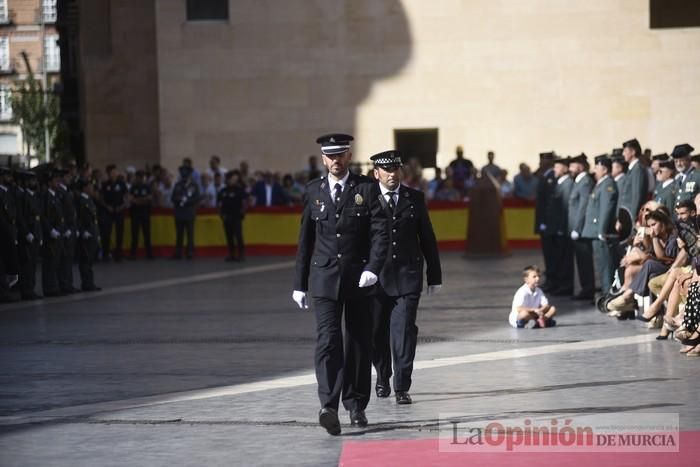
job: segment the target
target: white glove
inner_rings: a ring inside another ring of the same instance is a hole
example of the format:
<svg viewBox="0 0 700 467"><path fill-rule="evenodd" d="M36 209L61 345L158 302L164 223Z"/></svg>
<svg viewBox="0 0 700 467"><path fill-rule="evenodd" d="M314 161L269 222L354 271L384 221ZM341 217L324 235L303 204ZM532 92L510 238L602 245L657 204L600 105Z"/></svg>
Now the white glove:
<svg viewBox="0 0 700 467"><path fill-rule="evenodd" d="M87 240L88 239L92 236L89 231L84 231L82 235L83 239Z"/></svg>
<svg viewBox="0 0 700 467"><path fill-rule="evenodd" d="M544 224L540 224L539 229L542 232L546 230L546 225Z"/></svg>
<svg viewBox="0 0 700 467"><path fill-rule="evenodd" d="M28 243L32 243L34 239L34 235L32 233L28 233L25 237Z"/></svg>
<svg viewBox="0 0 700 467"><path fill-rule="evenodd" d="M18 281L19 277L17 274L12 274L14 275L7 275L6 277L7 283L10 288L14 286Z"/></svg>
<svg viewBox="0 0 700 467"><path fill-rule="evenodd" d="M429 296L437 294L440 290L442 286L441 284L437 284L435 285L429 285L427 289L427 295Z"/></svg>
<svg viewBox="0 0 700 467"><path fill-rule="evenodd" d="M308 306L306 298L306 292L300 291L295 290L294 292L293 290L292 298L294 302L296 302L300 309L308 309Z"/></svg>
<svg viewBox="0 0 700 467"><path fill-rule="evenodd" d="M72 231L69 229L68 229L64 232L64 236L67 238L70 238L72 234Z"/></svg>
<svg viewBox="0 0 700 467"><path fill-rule="evenodd" d="M378 278L373 272L369 271L363 271L358 284L360 288L368 287L373 285L377 282Z"/></svg>
<svg viewBox="0 0 700 467"><path fill-rule="evenodd" d="M605 241L605 238L603 234L599 234L601 235L598 235L598 239L601 241Z"/></svg>
<svg viewBox="0 0 700 467"><path fill-rule="evenodd" d="M55 229L52 229L50 232L50 234L51 238L55 239L60 237L60 233Z"/></svg>
<svg viewBox="0 0 700 467"><path fill-rule="evenodd" d="M578 232L574 231L572 231L571 234L571 239L575 241L579 239L580 236Z"/></svg>

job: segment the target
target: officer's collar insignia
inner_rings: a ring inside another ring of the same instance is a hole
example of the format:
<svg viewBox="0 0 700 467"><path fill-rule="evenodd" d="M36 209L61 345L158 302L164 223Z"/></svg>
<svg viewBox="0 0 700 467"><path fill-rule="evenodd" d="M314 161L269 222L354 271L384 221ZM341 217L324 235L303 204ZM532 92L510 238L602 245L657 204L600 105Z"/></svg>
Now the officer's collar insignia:
<svg viewBox="0 0 700 467"><path fill-rule="evenodd" d="M404 197L407 198L409 197L409 193L406 191L404 191L403 194Z"/></svg>
<svg viewBox="0 0 700 467"><path fill-rule="evenodd" d="M364 201L363 197L362 197L359 193L355 195L355 203L358 205L362 205Z"/></svg>
<svg viewBox="0 0 700 467"><path fill-rule="evenodd" d="M326 185L325 182L322 182L320 186L321 189L325 188Z"/></svg>
<svg viewBox="0 0 700 467"><path fill-rule="evenodd" d="M612 192L613 190L614 189L610 186L608 186L607 189L608 192Z"/></svg>

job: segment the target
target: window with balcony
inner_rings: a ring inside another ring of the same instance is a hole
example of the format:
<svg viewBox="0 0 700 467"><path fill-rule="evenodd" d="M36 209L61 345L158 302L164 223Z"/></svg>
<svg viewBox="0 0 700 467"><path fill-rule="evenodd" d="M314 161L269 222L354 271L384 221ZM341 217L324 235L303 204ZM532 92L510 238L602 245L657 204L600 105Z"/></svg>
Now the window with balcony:
<svg viewBox="0 0 700 467"><path fill-rule="evenodd" d="M58 35L49 35L45 37L44 49L46 72L55 72L60 71L60 49L58 43Z"/></svg>
<svg viewBox="0 0 700 467"><path fill-rule="evenodd" d="M42 0L42 9L43 21L46 23L55 23L57 19L57 11L56 0Z"/></svg>
<svg viewBox="0 0 700 467"><path fill-rule="evenodd" d="M6 37L0 37L0 72L10 72L10 61L9 42L9 38L5 36Z"/></svg>
<svg viewBox="0 0 700 467"><path fill-rule="evenodd" d="M11 120L12 116L11 95L12 91L9 85L0 85L0 120Z"/></svg>
<svg viewBox="0 0 700 467"><path fill-rule="evenodd" d="M0 0L0 24L5 24L9 23L9 17L8 4L7 0Z"/></svg>

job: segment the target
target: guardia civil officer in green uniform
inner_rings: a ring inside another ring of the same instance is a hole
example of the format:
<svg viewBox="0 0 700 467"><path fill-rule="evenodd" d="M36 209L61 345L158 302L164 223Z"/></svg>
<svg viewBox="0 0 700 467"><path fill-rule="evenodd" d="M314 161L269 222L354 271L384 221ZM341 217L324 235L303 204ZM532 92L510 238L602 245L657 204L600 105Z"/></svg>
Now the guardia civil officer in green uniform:
<svg viewBox="0 0 700 467"><path fill-rule="evenodd" d="M378 185L369 178L351 173L348 168L352 157L350 143L354 137L344 134L330 134L318 138L324 164L328 170L328 176L308 182L303 201L303 209L292 298L301 309L308 308L307 292L313 300L317 326L317 342L315 356L315 365L320 403L319 422L331 435L338 435L341 430L337 412L341 395L344 407L350 412L350 425L367 426L365 409L369 401L371 389L371 309L375 287L386 257L388 240L386 229L387 215L379 199L380 195ZM341 319L344 313L345 320L345 337L341 332Z"/></svg>
<svg viewBox="0 0 700 467"><path fill-rule="evenodd" d="M697 193L700 192L700 174L691 165L690 156L694 149L693 147L686 143L675 146L671 155L674 161L677 172L676 180L678 184L678 191L676 199L676 203L687 200L693 201Z"/></svg>
<svg viewBox="0 0 700 467"><path fill-rule="evenodd" d="M536 172L538 179L536 194L535 215L535 221L534 232L540 236L542 253L545 264L546 274L546 282L542 285L542 289L546 291L552 290L555 286L554 273L555 268L554 263L554 257L553 238L547 233L546 218L547 206L554 191L554 187L556 182L553 168L554 152L548 152L544 153L540 153L540 166Z"/></svg>
<svg viewBox="0 0 700 467"><path fill-rule="evenodd" d="M573 245L568 226L568 216L569 200L573 186L573 181L568 173L570 159L566 157L557 157L554 161L554 172L555 182L553 191L548 200L545 217L545 233L552 243L552 254L551 273L548 268L548 281L551 287L548 292L554 295L573 295L574 268L573 261Z"/></svg>
<svg viewBox="0 0 700 467"><path fill-rule="evenodd" d="M574 185L569 199L568 218L569 235L573 242L575 261L578 272L581 289L579 293L571 298L575 300L582 300L591 301L594 297L594 291L595 287L592 242L591 238L583 238L582 234L586 216L587 207L595 182L588 172L589 165L586 154L582 154L571 159L569 166L569 172L574 181Z"/></svg>
<svg viewBox="0 0 700 467"><path fill-rule="evenodd" d="M389 381L391 377L393 360L395 397L398 404L412 404L409 392L417 341L418 329L415 323L419 301L423 287L423 270L425 262L428 295L435 293L441 288L442 278L438 247L423 193L401 185L401 172L402 160L399 152L391 150L376 154L370 158L374 163L374 173L381 194L379 199L387 214L386 230L389 237L389 247L386 260L379 276L379 286L376 305L373 310L373 337L372 360L377 373L377 384L375 388L378 397L388 397L390 393Z"/></svg>
<svg viewBox="0 0 700 467"><path fill-rule="evenodd" d="M581 236L592 241L595 265L601 282L601 293L607 294L612 284L615 268L615 256L614 251L617 235L615 228L615 213L617 202L618 192L616 184L610 176L612 161L605 155L595 157L594 171L596 179L596 183L590 196L586 210L586 218Z"/></svg>
<svg viewBox="0 0 700 467"><path fill-rule="evenodd" d="M19 260L17 234L17 210L15 198L15 190L13 181L12 170L4 167L0 167L0 303L17 301L17 299L10 291L11 287L18 281L19 273Z"/></svg>
<svg viewBox="0 0 700 467"><path fill-rule="evenodd" d="M622 155L628 167L622 186L618 186L619 194L618 208L622 208L627 209L633 219L636 219L641 207L647 199L648 174L645 168L641 163L639 158L642 153L641 146L637 139L632 139L623 143Z"/></svg>
<svg viewBox="0 0 700 467"><path fill-rule="evenodd" d="M98 291L102 289L96 285L94 279L93 264L100 246L99 229L97 214L97 207L94 201L95 193L95 187L92 180L84 179L80 179L76 184L79 194L77 201L77 228L78 262L81 281L81 290L85 292Z"/></svg>
<svg viewBox="0 0 700 467"><path fill-rule="evenodd" d="M653 194L654 200L667 208L670 213L674 213L678 192L678 186L674 179L675 175L675 165L673 161L667 160L665 161L659 162L656 176L657 184Z"/></svg>

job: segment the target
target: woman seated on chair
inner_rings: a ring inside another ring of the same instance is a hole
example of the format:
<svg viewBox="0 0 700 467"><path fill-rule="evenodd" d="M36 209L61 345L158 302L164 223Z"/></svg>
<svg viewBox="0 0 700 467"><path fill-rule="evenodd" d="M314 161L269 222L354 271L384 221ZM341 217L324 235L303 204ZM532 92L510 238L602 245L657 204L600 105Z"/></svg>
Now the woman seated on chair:
<svg viewBox="0 0 700 467"><path fill-rule="evenodd" d="M650 279L666 272L674 261L679 251L673 224L671 217L664 208L659 208L647 213L644 218L647 226L639 229L643 236L639 242L635 239L636 246L621 260L621 266L625 267L625 281L622 294L608 304L609 315L624 319L633 318L636 305L634 294L645 296L649 294L648 283Z"/></svg>

